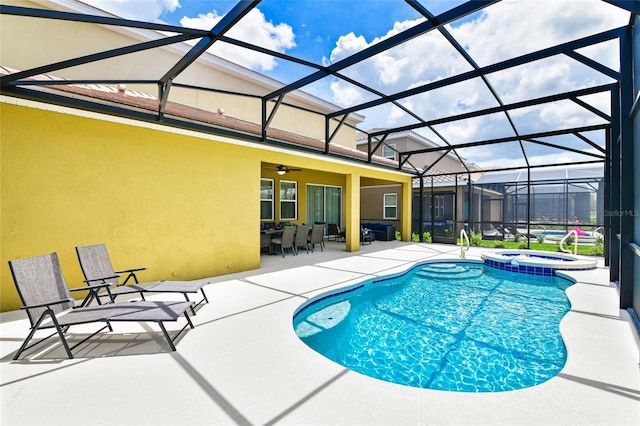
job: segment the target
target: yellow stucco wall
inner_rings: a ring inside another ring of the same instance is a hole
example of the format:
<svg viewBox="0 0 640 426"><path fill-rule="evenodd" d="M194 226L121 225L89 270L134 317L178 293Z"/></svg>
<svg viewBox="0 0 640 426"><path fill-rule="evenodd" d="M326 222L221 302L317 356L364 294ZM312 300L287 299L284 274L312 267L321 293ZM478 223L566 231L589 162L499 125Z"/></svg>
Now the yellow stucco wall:
<svg viewBox="0 0 640 426"><path fill-rule="evenodd" d="M299 172L294 172L281 176L273 171L273 165L264 163L263 168L262 177L274 180L274 220L268 220L264 222L279 222L283 221L297 224L310 223L307 217L307 193L306 189L308 184L341 187L344 193L345 179L344 175L336 173L317 170L309 170L305 169ZM298 216L296 220L281 219L280 208L280 198L279 194L280 184L283 181L297 181L298 195ZM292 159L289 161L295 161L295 164L300 164L300 160ZM342 221L344 224L344 208L342 214Z"/></svg>
<svg viewBox="0 0 640 426"><path fill-rule="evenodd" d="M59 253L64 274L72 288L83 283L74 248L78 245L106 243L116 269L141 266L150 268L142 274L144 280L167 279L185 280L259 268L258 232L241 232L245 226L256 230L259 219L259 197L260 159L258 150L160 131L5 104L1 104L1 258L1 310L21 307L7 264L8 260L54 252Z"/></svg>
<svg viewBox="0 0 640 426"><path fill-rule="evenodd" d="M411 176L401 173L343 161L188 132L179 132L151 125L141 124L46 105L8 99L0 104L0 311L14 310L21 306L7 262L57 251L68 283L72 287L84 286L82 274L75 253L75 246L106 243L115 269L144 266L149 268L139 277L145 281L164 279L188 280L259 268L260 177L298 181L298 223L306 222L306 183L342 186L345 222L357 223L360 206L348 206L351 201L359 204L359 197L350 199L361 179L349 179L348 175L410 185ZM281 177L265 167L282 164L303 169ZM358 250L356 239L347 249Z"/></svg>

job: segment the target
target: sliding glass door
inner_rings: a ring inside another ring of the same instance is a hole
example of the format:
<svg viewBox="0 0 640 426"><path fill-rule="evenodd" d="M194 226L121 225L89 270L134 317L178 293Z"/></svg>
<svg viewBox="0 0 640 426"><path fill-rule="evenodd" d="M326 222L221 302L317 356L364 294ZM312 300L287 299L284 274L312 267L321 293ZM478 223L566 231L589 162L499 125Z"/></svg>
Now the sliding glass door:
<svg viewBox="0 0 640 426"><path fill-rule="evenodd" d="M342 187L307 184L307 223L312 224L316 222L334 223L341 227Z"/></svg>

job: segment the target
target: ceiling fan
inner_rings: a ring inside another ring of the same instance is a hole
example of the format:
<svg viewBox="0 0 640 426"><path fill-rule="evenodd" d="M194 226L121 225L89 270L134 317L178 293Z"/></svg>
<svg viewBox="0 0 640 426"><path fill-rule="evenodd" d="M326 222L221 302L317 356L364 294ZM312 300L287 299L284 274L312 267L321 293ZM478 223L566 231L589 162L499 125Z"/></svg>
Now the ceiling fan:
<svg viewBox="0 0 640 426"><path fill-rule="evenodd" d="M280 175L284 175L290 172L301 171L302 171L302 169L294 168L290 168L286 166L282 165L278 165L275 169L276 173Z"/></svg>

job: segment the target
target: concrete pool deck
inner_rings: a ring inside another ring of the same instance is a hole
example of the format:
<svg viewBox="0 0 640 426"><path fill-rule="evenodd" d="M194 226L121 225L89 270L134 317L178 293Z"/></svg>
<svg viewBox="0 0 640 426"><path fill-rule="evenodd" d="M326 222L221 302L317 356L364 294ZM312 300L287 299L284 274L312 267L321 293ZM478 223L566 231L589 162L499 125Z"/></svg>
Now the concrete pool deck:
<svg viewBox="0 0 640 426"><path fill-rule="evenodd" d="M344 243L327 242L326 252L302 253L298 257L264 256L262 269L212 278L213 283L205 287L210 303L203 306L193 320L195 327L178 340L176 352L169 352L156 325L115 323L113 333L99 335L74 350L76 359L68 360L59 345L29 360L11 361L28 331L28 321L21 310L0 314L0 355L1 425L272 425L418 425L423 424L486 425L640 425L640 374L637 336L626 312L618 309L617 289L608 282L608 270L600 262L597 270L566 272L579 282L567 290L573 308L560 323L568 354L567 363L558 376L538 386L511 392L474 394L412 388L381 381L348 370L311 350L294 335L291 316L300 305L316 295L381 275L402 271L423 260L459 259L460 248L448 245L375 241L357 253L344 253ZM478 260L485 249L471 248L466 258ZM73 336L86 332L84 326L71 329ZM156 294L155 299L169 299Z"/></svg>

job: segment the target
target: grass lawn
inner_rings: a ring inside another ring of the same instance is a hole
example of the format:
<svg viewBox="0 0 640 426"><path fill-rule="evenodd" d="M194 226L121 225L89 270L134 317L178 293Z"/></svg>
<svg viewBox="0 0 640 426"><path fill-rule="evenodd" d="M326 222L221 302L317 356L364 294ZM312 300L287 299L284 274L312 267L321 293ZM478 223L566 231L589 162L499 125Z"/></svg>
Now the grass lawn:
<svg viewBox="0 0 640 426"><path fill-rule="evenodd" d="M491 248L520 249L527 249L527 244L526 240L517 242L497 240L482 240L472 233L470 237L471 245L475 246ZM578 245L577 250L577 255L598 256L604 256L604 247L602 243L597 243L595 246ZM531 250L535 250L555 252L561 252L558 243L542 243L531 241L529 248ZM431 237L429 233L425 233L425 242L431 242ZM412 236L412 241L419 241L418 235L414 233ZM400 235L397 231L396 235L397 239L400 239ZM458 238L456 245L460 243Z"/></svg>
<svg viewBox="0 0 640 426"><path fill-rule="evenodd" d="M502 241L480 240L473 243L477 242L477 246L493 248L499 247L509 249L527 249L527 242L520 242ZM604 249L602 243L594 246L590 246L578 245L577 252L578 255L587 255L602 256L604 253ZM559 245L555 243L546 243L530 242L530 250L538 250L556 252L561 252Z"/></svg>

